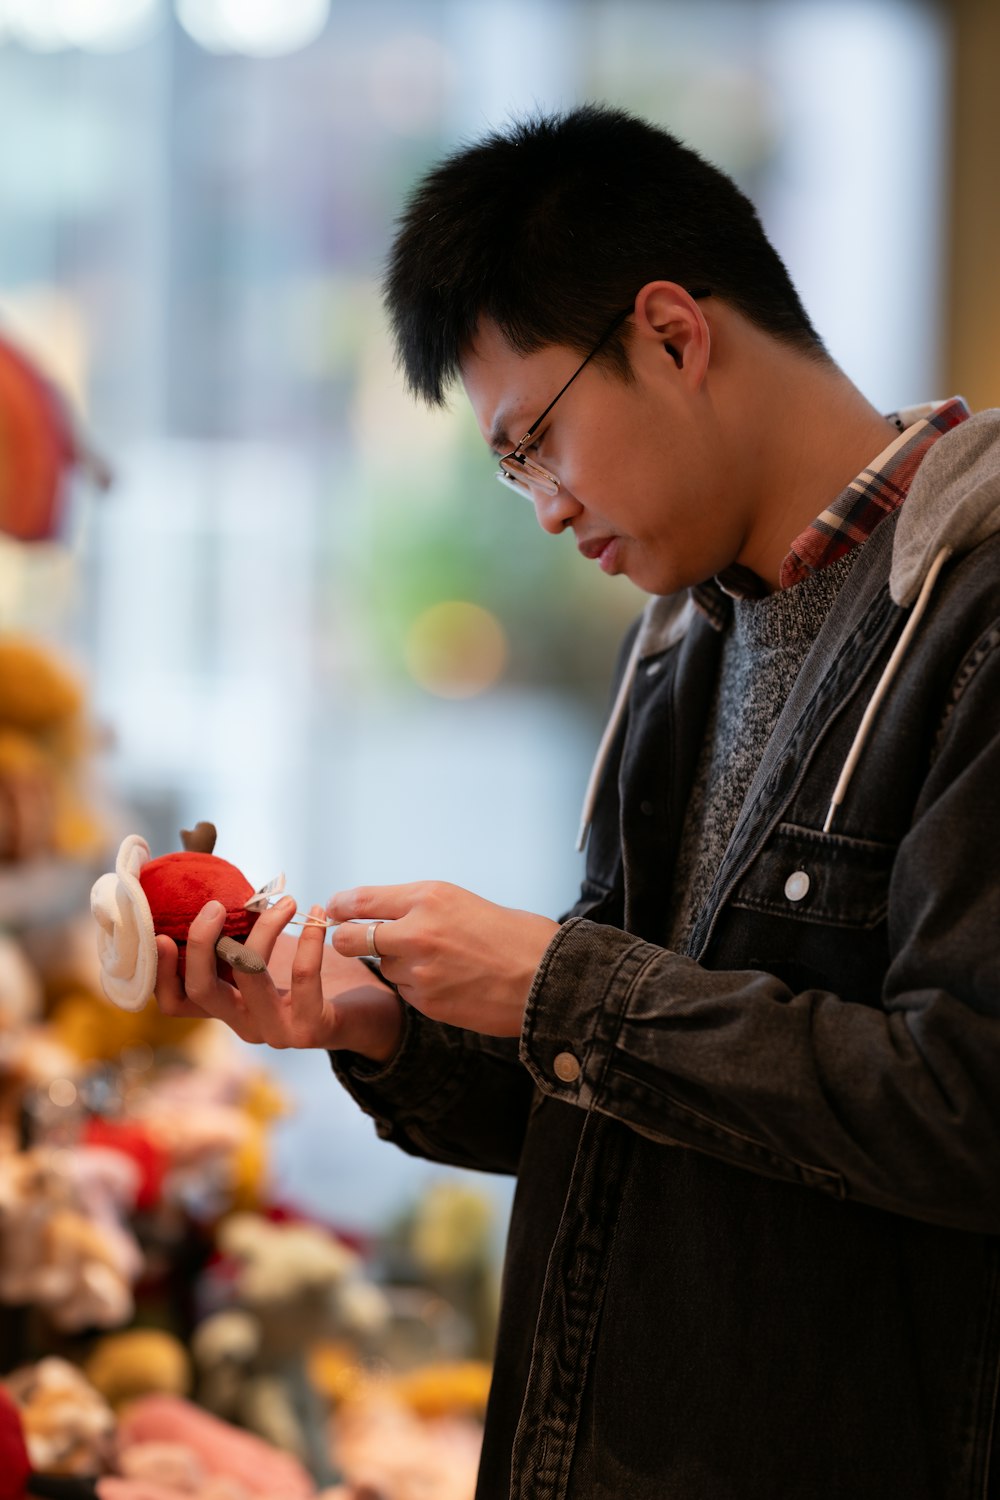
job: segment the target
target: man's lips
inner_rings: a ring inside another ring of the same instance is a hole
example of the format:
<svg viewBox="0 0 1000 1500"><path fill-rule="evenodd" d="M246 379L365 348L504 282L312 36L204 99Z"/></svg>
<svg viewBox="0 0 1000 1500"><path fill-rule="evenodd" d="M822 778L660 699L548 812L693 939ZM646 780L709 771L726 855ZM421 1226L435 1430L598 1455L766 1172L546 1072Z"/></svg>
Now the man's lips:
<svg viewBox="0 0 1000 1500"><path fill-rule="evenodd" d="M597 560L600 568L607 573L618 572L619 538L615 536L604 536L578 541L577 545L580 552L589 559Z"/></svg>
<svg viewBox="0 0 1000 1500"><path fill-rule="evenodd" d="M597 559L605 549L615 538L608 536L604 536L591 539L578 541L577 545L580 552L587 558L591 560Z"/></svg>

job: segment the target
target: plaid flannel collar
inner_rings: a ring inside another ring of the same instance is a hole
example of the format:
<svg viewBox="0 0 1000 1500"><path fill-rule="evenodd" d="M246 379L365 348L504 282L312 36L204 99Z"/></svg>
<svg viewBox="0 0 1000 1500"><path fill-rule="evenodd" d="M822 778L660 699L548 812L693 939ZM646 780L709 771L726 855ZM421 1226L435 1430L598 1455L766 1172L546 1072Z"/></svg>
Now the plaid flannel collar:
<svg viewBox="0 0 1000 1500"><path fill-rule="evenodd" d="M960 396L943 401L904 408L887 416L900 433L793 542L780 568L779 588L788 588L839 559L866 540L878 524L904 502L919 464L935 441L970 416L969 407ZM749 569L737 564L690 590L694 602L716 628L722 630L730 613L729 597L757 599L770 592L760 578Z"/></svg>

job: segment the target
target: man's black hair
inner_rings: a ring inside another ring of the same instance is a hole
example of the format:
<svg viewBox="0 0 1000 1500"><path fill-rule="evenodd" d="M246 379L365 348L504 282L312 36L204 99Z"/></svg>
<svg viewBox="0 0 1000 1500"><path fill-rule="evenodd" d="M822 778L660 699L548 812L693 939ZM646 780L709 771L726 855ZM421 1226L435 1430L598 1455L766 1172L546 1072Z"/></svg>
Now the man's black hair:
<svg viewBox="0 0 1000 1500"><path fill-rule="evenodd" d="M766 237L752 203L729 177L667 132L612 106L587 105L567 112L519 120L448 156L421 181L406 207L389 257L384 296L408 388L429 403L440 405L482 318L493 320L515 351L527 354L553 343L588 352L614 318L650 280L672 280L692 290L704 286L772 336L817 357L828 357L781 260ZM622 335L617 334L600 355L628 380L630 371Z"/></svg>

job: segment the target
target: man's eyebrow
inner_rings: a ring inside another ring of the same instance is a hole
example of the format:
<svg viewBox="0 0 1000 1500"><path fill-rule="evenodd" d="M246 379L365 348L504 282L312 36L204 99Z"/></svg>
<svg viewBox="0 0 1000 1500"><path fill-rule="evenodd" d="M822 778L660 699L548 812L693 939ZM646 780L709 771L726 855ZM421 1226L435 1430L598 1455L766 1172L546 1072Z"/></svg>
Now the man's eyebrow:
<svg viewBox="0 0 1000 1500"><path fill-rule="evenodd" d="M514 445L508 438L508 431L509 419L506 411L501 411L494 421L489 440L490 450L500 457L511 451Z"/></svg>
<svg viewBox="0 0 1000 1500"><path fill-rule="evenodd" d="M526 429L521 425L526 419L523 415L523 406L516 402L512 405L504 408L495 416L489 440L490 450L499 456L503 456L512 451L526 433ZM518 430L520 435L517 441L510 436L511 430ZM522 415L518 415L520 409ZM536 422L535 426L541 425Z"/></svg>

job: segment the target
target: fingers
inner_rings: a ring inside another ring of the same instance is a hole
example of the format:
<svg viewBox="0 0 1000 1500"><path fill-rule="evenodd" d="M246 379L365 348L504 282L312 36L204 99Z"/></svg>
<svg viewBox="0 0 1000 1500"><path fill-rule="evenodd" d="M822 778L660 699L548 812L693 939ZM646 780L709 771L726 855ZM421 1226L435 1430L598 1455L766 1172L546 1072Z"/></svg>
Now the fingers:
<svg viewBox="0 0 1000 1500"><path fill-rule="evenodd" d="M378 957L383 959L399 957L402 935L398 930L402 921L418 908L425 914L447 897L453 888L439 882L418 882L392 886L364 886L333 895L326 911L340 924L332 936L332 946L344 957ZM369 942L369 933L372 937L375 952Z"/></svg>
<svg viewBox="0 0 1000 1500"><path fill-rule="evenodd" d="M182 1009L172 1006L170 1013L176 1015L202 1015L222 1021L245 1041L254 1042L259 1040L248 1026L245 1006L238 990L221 979L218 973L215 945L225 920L225 909L217 902L211 902L201 911L189 927L185 955L185 970L183 990L186 1008Z"/></svg>
<svg viewBox="0 0 1000 1500"><path fill-rule="evenodd" d="M392 934L397 924L382 918L376 918L371 921L348 921L341 924L332 935L332 945L343 957L376 957L383 959L397 957Z"/></svg>
<svg viewBox="0 0 1000 1500"><path fill-rule="evenodd" d="M156 938L157 958L157 974L155 992L156 1003L163 1014L172 1017L206 1018L207 1012L186 997L177 972L178 949L175 943L168 937L160 936Z"/></svg>
<svg viewBox="0 0 1000 1500"><path fill-rule="evenodd" d="M244 974L234 971L234 983L226 983L218 974L216 946L225 924L225 908L220 902L212 901L204 906L189 927L186 954L185 988L188 999L204 1013L222 1021L247 1042L258 1043L265 1039L260 1021L260 1013L269 1001L273 1006L276 991L265 967L259 974ZM257 919L245 946L266 960L277 936L294 909L294 901L288 899ZM248 994L252 994L258 1003L252 1012L248 1004Z"/></svg>
<svg viewBox="0 0 1000 1500"><path fill-rule="evenodd" d="M260 916L245 945L269 961L278 941L296 910L294 898L286 897ZM325 925L306 924L295 942L290 972L291 989L301 979L314 977L319 972L326 933ZM251 1009L259 1007L259 1017L264 1024L273 1012L276 993L275 979L268 968L260 973L234 972L234 981L241 996ZM312 912L322 915L321 909L317 907Z"/></svg>
<svg viewBox="0 0 1000 1500"><path fill-rule="evenodd" d="M275 1047L318 1045L313 1036L329 1017L324 1016L322 976L326 927L321 921L306 925L295 944L290 969L285 958L278 965L287 980L287 988L278 989L267 967L257 973L234 970L232 985L219 978L216 949L225 921L225 910L219 902L208 902L192 922L187 935L185 983L178 976L177 946L168 938L157 939L159 969L156 994L162 1010L172 1016L217 1017L249 1043L265 1042ZM258 917L244 946L267 962L295 910L295 900L288 896ZM310 914L321 919L324 911L316 905Z"/></svg>
<svg viewBox="0 0 1000 1500"><path fill-rule="evenodd" d="M278 938L296 912L296 903L292 896L283 896L275 905L265 910L258 918L245 942L245 946L260 954L266 962L270 959L271 953ZM325 935L325 929L319 928L321 935Z"/></svg>
<svg viewBox="0 0 1000 1500"><path fill-rule="evenodd" d="M190 996L205 999L215 991L218 978L215 945L222 933L226 914L225 908L221 902L211 901L204 906L190 925L186 950L186 990Z"/></svg>
<svg viewBox="0 0 1000 1500"><path fill-rule="evenodd" d="M213 901L206 904L189 927L186 964L187 988L188 994L200 999L214 991L218 983L216 946L222 934L226 913L222 903ZM286 897L260 915L252 928L244 946L261 957L266 964L277 938L295 911L294 898Z"/></svg>
<svg viewBox="0 0 1000 1500"><path fill-rule="evenodd" d="M238 973L235 978L250 1021L261 1040L276 1048L314 1046L319 1044L319 1027L323 1019L324 1001L321 975L326 929L322 924L305 925L295 945L288 988L278 989L268 971L260 975ZM322 916L322 908L313 907L310 915Z"/></svg>
<svg viewBox="0 0 1000 1500"><path fill-rule="evenodd" d="M392 886L365 886L338 893L332 897L327 907L327 912L335 921L344 922L358 918L401 918L409 912L417 902L424 898L429 888L426 881Z"/></svg>
<svg viewBox="0 0 1000 1500"><path fill-rule="evenodd" d="M318 977L321 968L327 928L318 924L305 924L297 942L295 953L292 963L291 974L293 987L304 981L310 981ZM315 904L310 910L309 915L321 918L324 914L322 908Z"/></svg>

